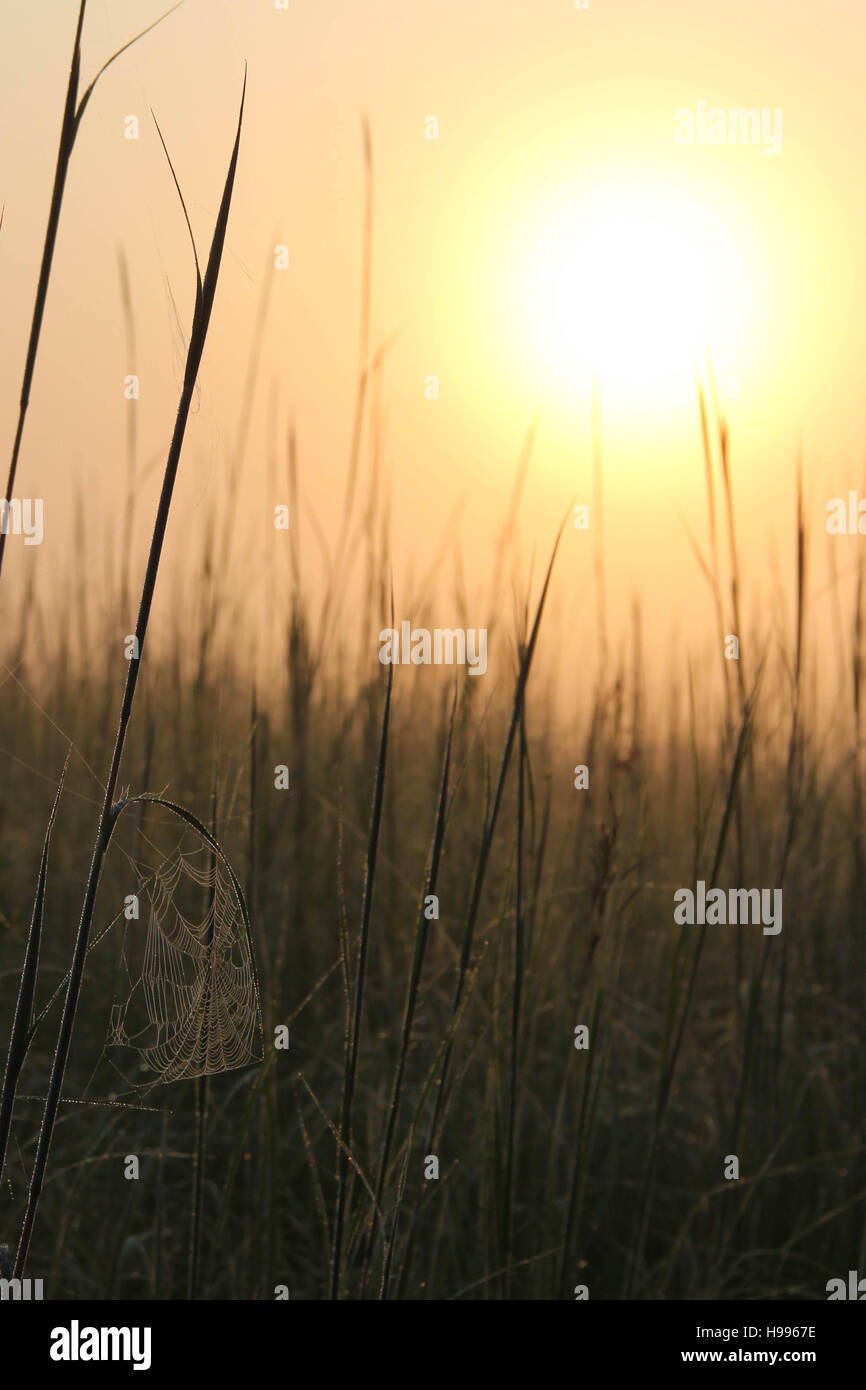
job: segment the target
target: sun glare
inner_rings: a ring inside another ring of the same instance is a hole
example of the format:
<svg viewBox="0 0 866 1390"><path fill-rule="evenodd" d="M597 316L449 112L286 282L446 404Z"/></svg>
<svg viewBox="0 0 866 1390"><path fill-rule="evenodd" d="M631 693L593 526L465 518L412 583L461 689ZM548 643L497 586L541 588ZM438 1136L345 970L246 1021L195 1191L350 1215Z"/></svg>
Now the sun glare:
<svg viewBox="0 0 866 1390"><path fill-rule="evenodd" d="M741 240L735 237L717 212L684 191L654 183L623 179L567 203L560 198L533 212L521 225L506 273L518 292L517 339L544 394L579 392L598 379L607 401L627 410L667 409L685 393L693 403L696 371L708 353L727 373L736 372L754 311L751 281Z"/></svg>

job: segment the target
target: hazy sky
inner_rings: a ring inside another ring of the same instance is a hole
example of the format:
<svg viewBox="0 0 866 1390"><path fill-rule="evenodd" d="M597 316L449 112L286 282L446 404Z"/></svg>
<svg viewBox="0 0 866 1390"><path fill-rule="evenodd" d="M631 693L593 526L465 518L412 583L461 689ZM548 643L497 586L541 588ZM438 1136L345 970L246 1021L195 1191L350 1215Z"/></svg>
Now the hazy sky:
<svg viewBox="0 0 866 1390"><path fill-rule="evenodd" d="M359 351L359 276L363 198L362 112L372 128L375 189L372 323L374 346L394 337L382 382L386 462L393 478L395 554L432 555L457 499L465 499L458 537L469 560L485 573L524 435L535 410L541 418L524 504L521 540L545 549L569 499L591 497L591 382L599 375L603 420L608 568L615 604L637 592L674 622L698 601L711 617L680 518L706 543L706 515L693 357L709 347L731 429L733 474L744 553L760 585L769 568L771 535L790 574L794 462L802 447L810 525L824 563L824 501L859 485L866 434L862 374L866 346L863 152L866 94L862 76L866 10L858 0L728 0L592 0L585 11L564 0L292 0L286 13L267 0L188 0L102 78L83 123L70 173L16 495L45 497L45 543L38 551L9 548L9 569L63 554L72 533L74 486L84 486L90 539L96 545L121 503L125 465L125 374L138 371L142 464L163 452L173 422L183 350L174 310L188 329L193 285L187 233L149 111L156 112L186 197L201 251L206 252L236 120L245 60L249 68L248 103L228 245L168 546L176 557L197 533L209 497L220 490L237 433L243 383L266 276L273 279L238 520L239 533L272 544L267 469L269 402L282 452L289 417L297 424L301 491L332 540L338 528ZM0 7L0 304L0 426L11 445L78 0L2 0ZM781 147L676 142L676 113L749 107L780 121ZM165 7L152 0L90 0L85 26L84 77ZM135 368L127 362L117 263L119 246L129 261L137 341ZM563 564L570 583L585 589L590 577L588 538L570 532ZM158 468L141 496L149 533ZM840 567L850 566L857 540L840 538ZM275 244L289 246L289 270L274 270ZM140 140L124 139L125 117L139 115ZM439 377L439 400L424 398L429 375Z"/></svg>

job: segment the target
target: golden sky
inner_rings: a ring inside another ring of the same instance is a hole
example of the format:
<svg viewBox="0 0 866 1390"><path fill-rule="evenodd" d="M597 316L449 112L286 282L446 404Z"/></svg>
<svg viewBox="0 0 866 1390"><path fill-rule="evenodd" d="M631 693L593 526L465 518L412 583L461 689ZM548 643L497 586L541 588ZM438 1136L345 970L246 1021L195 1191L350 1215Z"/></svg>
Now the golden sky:
<svg viewBox="0 0 866 1390"><path fill-rule="evenodd" d="M176 406L182 347L174 315L188 328L193 284L187 233L149 111L156 113L186 197L200 250L206 251L232 139L245 61L249 70L247 111L227 251L169 538L169 566L197 531L235 443L248 357L267 276L273 282L237 523L244 546L273 543L266 461L271 413L281 450L289 417L297 424L302 495L332 540L338 529L359 350L360 249L363 201L362 112L369 118L374 158L373 345L394 338L383 377L384 456L392 477L395 563L424 568L460 500L458 535L469 573L486 574L525 432L536 411L540 422L522 510L521 541L542 556L570 499L590 501L592 383L600 390L605 479L605 536L612 609L626 611L634 592L671 627L712 616L681 520L706 544L706 513L695 382L710 352L729 426L743 556L757 591L769 583L774 552L786 580L791 572L794 467L802 449L809 525L823 567L825 500L859 486L863 461L866 255L863 184L865 7L854 0L728 0L591 0L586 10L564 0L292 0L284 13L269 0L189 0L101 79L73 155L17 492L45 497L45 541L38 562L63 555L72 535L75 486L84 487L90 541L97 547L119 516L125 466L126 354L117 265L121 245L130 265L141 391L138 416L144 462L164 451ZM0 15L0 304L0 423L10 447L76 15L77 0L5 0ZM780 146L677 142L677 113L701 108L778 113ZM90 0L83 39L85 81L114 49L163 11L153 0ZM571 530L565 534L564 575L577 592L590 585L589 539ZM141 500L148 532L159 468L153 469ZM857 542L840 537L839 567L850 566ZM274 270L274 244L289 246L289 270ZM140 140L123 138L127 115L140 116ZM438 376L439 399L424 397L428 376Z"/></svg>

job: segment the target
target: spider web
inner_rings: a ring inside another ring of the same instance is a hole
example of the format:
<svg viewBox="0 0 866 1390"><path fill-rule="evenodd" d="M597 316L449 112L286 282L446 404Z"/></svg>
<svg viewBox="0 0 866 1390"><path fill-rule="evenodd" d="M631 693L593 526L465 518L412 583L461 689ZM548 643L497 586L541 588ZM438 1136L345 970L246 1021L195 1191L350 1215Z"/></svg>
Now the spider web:
<svg viewBox="0 0 866 1390"><path fill-rule="evenodd" d="M121 954L121 971L130 989L125 1002L112 1004L107 1041L108 1047L129 1049L138 1054L139 1068L150 1074L149 1086L229 1071L260 1061L263 1055L261 1010L249 935L236 890L223 864L200 843L195 851L178 849L155 869L139 877L142 920L127 922ZM143 951L138 936L144 931Z"/></svg>

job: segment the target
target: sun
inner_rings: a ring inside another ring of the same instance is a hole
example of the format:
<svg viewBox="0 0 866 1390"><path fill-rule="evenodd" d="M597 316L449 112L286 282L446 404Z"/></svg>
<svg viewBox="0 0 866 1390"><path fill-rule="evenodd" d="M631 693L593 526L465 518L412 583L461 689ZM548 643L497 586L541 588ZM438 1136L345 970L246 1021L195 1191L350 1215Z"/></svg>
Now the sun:
<svg viewBox="0 0 866 1390"><path fill-rule="evenodd" d="M642 412L666 409L685 392L693 403L696 372L708 355L728 372L735 371L748 339L754 304L753 279L744 242L715 207L673 183L632 176L615 179L566 201L557 193L537 203L515 229L509 255L502 262L509 286L502 291L518 301L513 333L526 366L545 395L581 392L597 381L610 405Z"/></svg>

